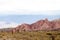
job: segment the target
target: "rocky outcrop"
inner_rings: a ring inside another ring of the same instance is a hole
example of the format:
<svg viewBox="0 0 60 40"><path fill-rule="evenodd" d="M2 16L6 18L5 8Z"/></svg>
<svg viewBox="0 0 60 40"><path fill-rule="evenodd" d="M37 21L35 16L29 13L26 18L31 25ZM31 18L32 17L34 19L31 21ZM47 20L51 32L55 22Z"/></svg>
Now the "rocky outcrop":
<svg viewBox="0 0 60 40"><path fill-rule="evenodd" d="M30 24L25 24L25 23L17 26L15 29L15 31L20 31L18 32L25 31L33 31L46 30L59 30L60 28L60 22L58 21L50 21L47 19L43 20L40 20L34 23Z"/></svg>
<svg viewBox="0 0 60 40"><path fill-rule="evenodd" d="M15 28L14 28L10 31L15 32L18 31L16 32L27 31L38 31L42 30L46 31L53 30L60 30L60 20L54 20L50 21L47 19L43 20L40 20L34 23L30 24L26 24L26 23L19 25Z"/></svg>

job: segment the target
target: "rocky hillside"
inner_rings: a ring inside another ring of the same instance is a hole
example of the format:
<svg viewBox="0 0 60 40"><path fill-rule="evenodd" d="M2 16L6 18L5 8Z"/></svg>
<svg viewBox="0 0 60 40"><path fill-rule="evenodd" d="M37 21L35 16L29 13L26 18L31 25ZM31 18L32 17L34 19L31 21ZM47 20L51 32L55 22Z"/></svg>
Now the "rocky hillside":
<svg viewBox="0 0 60 40"><path fill-rule="evenodd" d="M34 23L30 24L26 24L26 23L19 25L15 28L11 29L8 29L8 31L16 32L17 30L18 32L25 31L38 31L42 30L45 31L54 30L55 31L60 30L60 19L56 20L48 21L50 20L46 19L44 20L40 20ZM6 30L5 28L4 32Z"/></svg>
<svg viewBox="0 0 60 40"><path fill-rule="evenodd" d="M40 20L34 23L30 24L25 24L25 23L17 26L17 27L13 29L13 32L18 31L18 32L25 31L36 31L45 30L43 31L47 30L45 31L52 30L56 30L54 31L59 30L60 30L60 20L54 20L50 21L47 19L43 20Z"/></svg>

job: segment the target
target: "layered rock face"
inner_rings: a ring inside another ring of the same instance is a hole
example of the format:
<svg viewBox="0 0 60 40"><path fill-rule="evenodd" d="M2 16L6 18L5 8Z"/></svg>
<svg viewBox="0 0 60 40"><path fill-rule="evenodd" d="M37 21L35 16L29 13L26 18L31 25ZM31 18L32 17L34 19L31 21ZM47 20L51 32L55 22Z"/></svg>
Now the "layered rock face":
<svg viewBox="0 0 60 40"><path fill-rule="evenodd" d="M47 30L60 30L60 20L58 21L59 20L55 21L57 20L53 21L50 21L47 19L43 20L40 20L34 23L30 24L25 24L25 23L17 26L15 29L12 30L20 32L23 31L36 31L45 30L49 31Z"/></svg>

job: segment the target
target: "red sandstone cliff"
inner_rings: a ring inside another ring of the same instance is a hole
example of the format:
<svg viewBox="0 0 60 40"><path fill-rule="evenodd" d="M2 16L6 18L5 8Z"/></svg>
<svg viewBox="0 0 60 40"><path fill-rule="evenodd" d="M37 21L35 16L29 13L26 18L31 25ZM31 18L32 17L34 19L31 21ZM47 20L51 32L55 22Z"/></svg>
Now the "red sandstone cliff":
<svg viewBox="0 0 60 40"><path fill-rule="evenodd" d="M17 32L26 31L36 31L45 30L49 31L47 30L60 30L60 19L56 20L48 21L50 20L46 19L44 20L40 20L34 23L30 24L25 24L25 23L17 26L17 27L12 29L11 31L14 32L19 31Z"/></svg>
<svg viewBox="0 0 60 40"><path fill-rule="evenodd" d="M20 31L18 32L23 31L32 31L45 30L60 30L60 20L48 21L50 20L46 19L44 20L40 20L34 23L30 24L25 24L25 23L21 25L18 25L15 29L15 31Z"/></svg>

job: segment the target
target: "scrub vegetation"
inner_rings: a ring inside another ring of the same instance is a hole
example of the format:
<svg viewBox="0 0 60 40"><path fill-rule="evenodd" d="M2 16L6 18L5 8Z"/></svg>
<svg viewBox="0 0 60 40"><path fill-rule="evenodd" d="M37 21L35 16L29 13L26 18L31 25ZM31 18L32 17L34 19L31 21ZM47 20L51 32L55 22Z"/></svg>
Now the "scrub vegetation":
<svg viewBox="0 0 60 40"><path fill-rule="evenodd" d="M23 31L21 32L13 32L15 33L9 32L0 32L0 40L60 40L60 31L30 31L32 32L27 31Z"/></svg>

